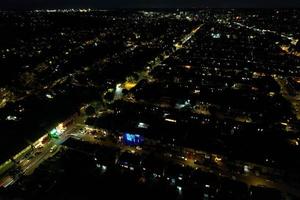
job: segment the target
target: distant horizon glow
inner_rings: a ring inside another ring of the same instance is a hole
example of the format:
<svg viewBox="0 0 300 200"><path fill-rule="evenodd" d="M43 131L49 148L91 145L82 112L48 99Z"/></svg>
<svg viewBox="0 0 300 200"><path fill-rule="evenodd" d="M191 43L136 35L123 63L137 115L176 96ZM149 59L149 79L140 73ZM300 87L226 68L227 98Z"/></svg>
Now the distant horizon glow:
<svg viewBox="0 0 300 200"><path fill-rule="evenodd" d="M95 0L31 0L21 1L17 0L2 0L0 3L0 10L19 10L54 9L86 9L90 8L91 9L124 8L287 8L287 7L291 8L300 7L300 1L294 0L288 0L284 1L276 0L264 0L266 1L252 0L241 1L235 0L201 0L203 1L195 0L154 0L150 1L140 0L127 0L129 1L114 0L107 1Z"/></svg>

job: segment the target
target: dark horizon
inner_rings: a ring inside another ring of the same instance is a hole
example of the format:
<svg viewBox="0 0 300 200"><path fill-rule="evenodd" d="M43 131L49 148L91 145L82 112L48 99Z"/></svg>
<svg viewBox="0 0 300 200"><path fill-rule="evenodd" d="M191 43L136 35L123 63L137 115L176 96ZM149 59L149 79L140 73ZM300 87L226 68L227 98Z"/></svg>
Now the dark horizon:
<svg viewBox="0 0 300 200"><path fill-rule="evenodd" d="M177 8L300 8L300 1L293 0L281 1L277 0L273 1L269 0L265 1L251 0L253 1L248 0L243 2L235 0L224 1L218 0L214 0L210 1L206 0L200 2L195 0L190 0L186 1L178 0L173 1L169 0L165 0L161 1L155 0L151 2L145 1L132 0L125 2L118 0L113 0L108 2L104 2L95 0L79 1L81 0L63 0L65 1L57 0L27 0L25 3L24 1L12 0L10 1L6 0L0 2L0 10L23 10L46 9L75 9L80 8L103 9L144 9Z"/></svg>

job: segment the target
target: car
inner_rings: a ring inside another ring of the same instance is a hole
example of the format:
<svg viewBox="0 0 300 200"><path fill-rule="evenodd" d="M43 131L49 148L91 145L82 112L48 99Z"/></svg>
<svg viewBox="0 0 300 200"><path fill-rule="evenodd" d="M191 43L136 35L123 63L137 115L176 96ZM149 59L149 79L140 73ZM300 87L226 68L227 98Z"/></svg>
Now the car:
<svg viewBox="0 0 300 200"><path fill-rule="evenodd" d="M52 153L57 149L57 145L55 145L51 147L49 152Z"/></svg>

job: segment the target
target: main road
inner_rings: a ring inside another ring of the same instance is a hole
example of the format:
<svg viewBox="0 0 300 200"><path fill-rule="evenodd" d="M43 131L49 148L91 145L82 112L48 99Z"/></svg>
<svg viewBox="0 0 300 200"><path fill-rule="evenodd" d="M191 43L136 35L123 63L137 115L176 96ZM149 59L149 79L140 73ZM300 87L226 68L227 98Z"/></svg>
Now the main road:
<svg viewBox="0 0 300 200"><path fill-rule="evenodd" d="M77 126L77 124L72 124L61 134L59 138L55 139L56 138L50 139L45 143L42 143L48 135L45 135L39 139L33 144L29 148L25 148L19 156L15 156L16 160L13 161L14 163L0 179L0 187L6 187L15 182L23 175L30 175L41 163L57 153L59 149L61 144L69 138L71 134L76 134L82 126ZM16 173L11 173L14 169ZM12 180L8 183L7 180Z"/></svg>

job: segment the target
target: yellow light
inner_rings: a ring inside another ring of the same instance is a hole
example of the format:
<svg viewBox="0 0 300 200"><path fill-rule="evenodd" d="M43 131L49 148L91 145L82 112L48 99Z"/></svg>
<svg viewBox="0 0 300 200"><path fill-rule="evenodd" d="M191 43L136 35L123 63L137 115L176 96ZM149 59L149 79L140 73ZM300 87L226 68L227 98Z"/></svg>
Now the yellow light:
<svg viewBox="0 0 300 200"><path fill-rule="evenodd" d="M215 162L221 162L222 160L222 158L216 157L215 158Z"/></svg>
<svg viewBox="0 0 300 200"><path fill-rule="evenodd" d="M176 49L183 48L181 47L183 46L178 43L175 44Z"/></svg>
<svg viewBox="0 0 300 200"><path fill-rule="evenodd" d="M124 88L128 90L129 90L135 87L137 84L133 82L126 81L124 85Z"/></svg>
<svg viewBox="0 0 300 200"><path fill-rule="evenodd" d="M273 92L269 92L269 96L272 97L276 94Z"/></svg>
<svg viewBox="0 0 300 200"><path fill-rule="evenodd" d="M60 123L56 128L58 131L63 132L64 131L64 127L63 123Z"/></svg>

